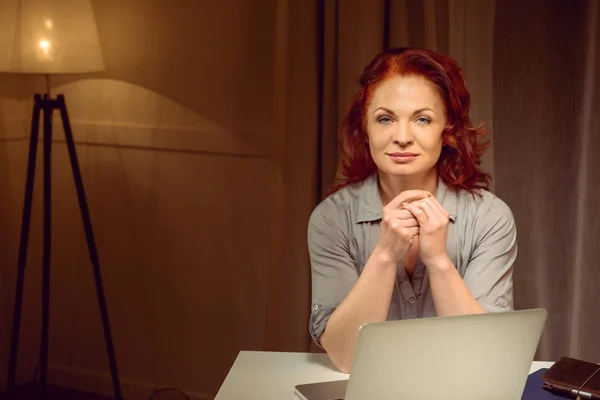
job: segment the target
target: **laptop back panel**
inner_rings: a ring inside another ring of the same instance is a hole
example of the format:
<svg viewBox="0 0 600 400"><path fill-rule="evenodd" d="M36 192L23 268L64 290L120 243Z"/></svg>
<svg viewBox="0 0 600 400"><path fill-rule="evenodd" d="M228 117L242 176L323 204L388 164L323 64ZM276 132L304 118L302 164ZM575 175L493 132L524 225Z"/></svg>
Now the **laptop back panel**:
<svg viewBox="0 0 600 400"><path fill-rule="evenodd" d="M351 373L346 393L345 400L376 399L487 399L520 400L539 341L546 317L546 311L542 309L527 310L459 316L404 320L367 324L360 329Z"/></svg>

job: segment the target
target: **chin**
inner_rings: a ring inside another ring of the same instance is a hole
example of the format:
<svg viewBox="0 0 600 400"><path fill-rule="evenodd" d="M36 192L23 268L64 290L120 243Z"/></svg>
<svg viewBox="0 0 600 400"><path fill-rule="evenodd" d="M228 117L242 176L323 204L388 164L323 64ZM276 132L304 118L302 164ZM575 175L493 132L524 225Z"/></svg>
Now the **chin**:
<svg viewBox="0 0 600 400"><path fill-rule="evenodd" d="M385 165L379 168L380 171L388 175L400 178L404 178L418 176L422 176L435 169L435 165L431 166L416 165L406 164L394 164L392 165Z"/></svg>
<svg viewBox="0 0 600 400"><path fill-rule="evenodd" d="M426 170L417 166L405 164L394 164L392 165L387 165L380 169L385 173L394 176L409 176L421 174Z"/></svg>
<svg viewBox="0 0 600 400"><path fill-rule="evenodd" d="M388 175L396 177L403 178L418 176L422 176L425 171L419 171L391 171L387 172Z"/></svg>

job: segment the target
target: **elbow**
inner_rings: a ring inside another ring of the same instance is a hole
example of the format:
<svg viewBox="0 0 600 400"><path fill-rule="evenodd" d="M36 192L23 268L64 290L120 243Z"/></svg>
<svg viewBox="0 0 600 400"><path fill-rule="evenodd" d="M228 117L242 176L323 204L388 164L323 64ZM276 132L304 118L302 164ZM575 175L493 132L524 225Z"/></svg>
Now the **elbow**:
<svg viewBox="0 0 600 400"><path fill-rule="evenodd" d="M350 361L345 361L336 365L336 366L340 372L347 374L350 374L352 365L352 362Z"/></svg>
<svg viewBox="0 0 600 400"><path fill-rule="evenodd" d="M328 346L328 345L325 339L322 343L323 347L332 363L340 372L348 374L350 373L352 366L352 355L340 348L336 348L335 346Z"/></svg>
<svg viewBox="0 0 600 400"><path fill-rule="evenodd" d="M350 374L352 366L352 359L346 356L341 355L330 352L326 350L328 355L331 361L336 368L341 372L346 374Z"/></svg>

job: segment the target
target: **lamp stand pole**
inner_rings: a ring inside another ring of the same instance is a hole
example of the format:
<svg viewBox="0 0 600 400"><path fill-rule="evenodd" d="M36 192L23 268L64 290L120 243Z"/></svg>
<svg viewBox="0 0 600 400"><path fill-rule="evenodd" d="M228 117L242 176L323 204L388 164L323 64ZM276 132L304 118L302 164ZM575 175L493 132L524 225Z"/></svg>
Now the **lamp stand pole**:
<svg viewBox="0 0 600 400"><path fill-rule="evenodd" d="M23 211L19 251L15 299L7 385L7 399L12 399L14 395L24 281L24 274L27 258L34 181L36 162L40 114L43 113L43 219L43 272L42 295L42 317L40 359L40 383L41 394L45 397L47 390L48 341L49 327L50 277L51 235L51 160L52 138L52 117L54 110L59 110L63 126L86 238L89 255L92 265L108 357L115 400L121 400L122 396L102 280L97 250L78 160L64 96L60 94L54 99L48 94L35 94L34 101Z"/></svg>

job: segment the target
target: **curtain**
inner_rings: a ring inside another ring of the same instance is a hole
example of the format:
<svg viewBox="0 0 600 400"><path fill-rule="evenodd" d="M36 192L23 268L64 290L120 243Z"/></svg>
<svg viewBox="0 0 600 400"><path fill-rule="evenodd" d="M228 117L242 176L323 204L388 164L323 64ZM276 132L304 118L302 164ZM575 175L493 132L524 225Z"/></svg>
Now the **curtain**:
<svg viewBox="0 0 600 400"><path fill-rule="evenodd" d="M506 0L498 3L495 17L493 107L495 139L495 164L497 192L510 206L514 212L518 229L519 254L515 264L515 303L518 308L545 307L549 314L538 352L538 359L554 360L563 355L600 362L600 315L597 310L600 300L600 272L598 239L600 235L600 184L599 180L600 158L595 155L600 148L600 12L597 0L527 1Z"/></svg>

